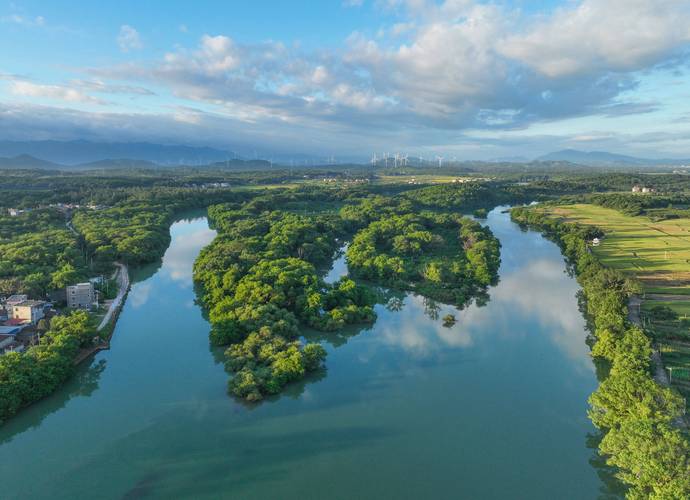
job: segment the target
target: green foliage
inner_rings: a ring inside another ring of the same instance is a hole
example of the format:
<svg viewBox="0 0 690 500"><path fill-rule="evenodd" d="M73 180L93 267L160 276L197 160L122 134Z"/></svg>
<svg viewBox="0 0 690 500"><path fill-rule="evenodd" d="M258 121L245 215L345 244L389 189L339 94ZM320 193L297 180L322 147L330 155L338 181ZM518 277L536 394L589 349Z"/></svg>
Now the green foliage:
<svg viewBox="0 0 690 500"><path fill-rule="evenodd" d="M652 320L659 321L670 321L678 319L678 314L674 310L667 306L660 305L656 305L649 309L649 314Z"/></svg>
<svg viewBox="0 0 690 500"><path fill-rule="evenodd" d="M0 294L25 293L35 297L42 297L50 290L64 287L67 279L85 278L86 270L79 243L75 235L66 228L64 216L55 210L49 209L41 209L22 214L16 217L0 216Z"/></svg>
<svg viewBox="0 0 690 500"><path fill-rule="evenodd" d="M32 347L23 353L11 352L0 357L0 423L6 420L23 407L50 394L74 373L74 359L81 347L89 342L94 334L89 325L89 315L85 312L79 311L66 316L53 317L49 329L41 340L40 344Z"/></svg>
<svg viewBox="0 0 690 500"><path fill-rule="evenodd" d="M487 229L475 222L455 214L440 214L424 212L420 214L406 214L390 215L373 222L357 233L347 251L348 267L355 275L399 288L416 290L428 297L460 305L464 304L470 297L496 281L500 262L500 244Z"/></svg>
<svg viewBox="0 0 690 500"><path fill-rule="evenodd" d="M416 213L415 202L400 196L363 196L359 193L351 193L343 199L343 193L307 189L261 195L243 203L228 203L209 207L209 218L219 234L215 241L201 252L194 266L194 279L200 286L202 301L209 310L212 344L226 345L227 369L234 373L228 389L236 396L253 401L281 390L284 385L321 366L326 352L317 344L302 346L298 340L298 323L323 331L336 331L349 324L373 322L375 293L347 278L329 285L320 278L316 266L328 263L345 238L357 232L346 254L351 268L357 275L386 284L408 287L412 284L422 293L460 304L496 280L499 262L499 242L479 224L455 214ZM316 210L324 204L338 205L342 200L343 204L338 213ZM302 215L288 210L300 206Z"/></svg>
<svg viewBox="0 0 690 500"><path fill-rule="evenodd" d="M201 252L194 266L194 279L201 287L203 302L208 306L211 325L211 342L217 345L228 345L226 368L235 374L229 384L229 391L236 396L251 401L256 401L268 394L276 394L287 384L322 366L326 353L320 345L312 344L302 345L297 339L299 322L323 330L336 330L348 324L374 321L374 297L368 290L346 279L328 286L320 278L315 266L328 262L339 246L337 239L345 234L343 220L331 214L303 215L273 210L279 202L293 203L302 196L308 199L314 194L308 192L285 199L284 193L278 193L273 200L267 194L244 204L215 205L209 208L209 217L219 233L215 241Z"/></svg>

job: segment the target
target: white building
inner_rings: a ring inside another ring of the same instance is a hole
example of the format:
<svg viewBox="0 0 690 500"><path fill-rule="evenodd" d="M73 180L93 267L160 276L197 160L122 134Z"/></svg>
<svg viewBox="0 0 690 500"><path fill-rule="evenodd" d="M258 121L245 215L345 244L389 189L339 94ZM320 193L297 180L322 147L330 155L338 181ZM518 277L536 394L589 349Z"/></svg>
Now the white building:
<svg viewBox="0 0 690 500"><path fill-rule="evenodd" d="M69 308L80 309L89 309L97 303L96 298L96 294L94 284L90 282L80 283L76 285L68 286L66 289L66 300Z"/></svg>

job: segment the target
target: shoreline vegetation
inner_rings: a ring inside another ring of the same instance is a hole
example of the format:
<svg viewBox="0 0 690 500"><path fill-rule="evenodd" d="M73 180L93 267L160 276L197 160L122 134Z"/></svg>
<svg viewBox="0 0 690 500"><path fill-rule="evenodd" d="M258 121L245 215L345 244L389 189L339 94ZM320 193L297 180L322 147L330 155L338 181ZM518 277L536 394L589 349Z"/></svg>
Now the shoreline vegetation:
<svg viewBox="0 0 690 500"><path fill-rule="evenodd" d="M210 339L214 345L225 346L226 368L232 375L228 391L238 398L254 402L281 391L287 384L323 367L327 352L319 344L299 342L299 324L323 331L335 331L352 324L366 324L375 321L376 291L347 277L332 284L325 283L316 269L330 262L344 240L353 239L346 253L354 277L420 293L461 306L496 282L501 246L488 229L457 214L415 213L418 207L406 198L365 194L341 200L342 192L306 193L278 193L263 195L245 203L217 205L209 208L209 219L219 236L200 253L194 267L194 280L200 287L201 301L209 312L211 327Z"/></svg>
<svg viewBox="0 0 690 500"><path fill-rule="evenodd" d="M628 320L628 299L640 291L640 284L616 270L604 267L590 250L587 242L601 236L601 230L593 226L585 226L551 218L533 208L522 207L511 210L512 219L520 225L538 230L558 244L582 287L586 310L593 338L592 355L604 365L604 372L597 390L591 395L589 415L594 425L604 433L598 449L609 465L615 468L617 477L629 487L628 498L687 499L690 495L690 445L687 435L677 425L683 415L685 403L676 392L655 382L652 373L652 344L645 332Z"/></svg>
<svg viewBox="0 0 690 500"><path fill-rule="evenodd" d="M209 202L240 198L246 195L221 190L210 193L204 199L186 190L155 189L149 192L136 193L121 200L113 207L98 211L77 210L69 224L65 224L66 214L56 209L44 208L14 217L3 218L0 225L0 255L4 256L0 270L0 292L12 293L23 292L35 296L45 296L50 290L63 288L68 284L88 278L89 274L110 269L114 260L140 265L160 259L170 242L169 227L176 216L190 209L204 207ZM71 377L79 364L100 350L107 349L120 312L126 300L129 284L128 280L121 285L119 302L106 324L95 325L96 317L82 310L54 316L39 343L21 352L10 352L0 356L0 425L21 410L51 394Z"/></svg>

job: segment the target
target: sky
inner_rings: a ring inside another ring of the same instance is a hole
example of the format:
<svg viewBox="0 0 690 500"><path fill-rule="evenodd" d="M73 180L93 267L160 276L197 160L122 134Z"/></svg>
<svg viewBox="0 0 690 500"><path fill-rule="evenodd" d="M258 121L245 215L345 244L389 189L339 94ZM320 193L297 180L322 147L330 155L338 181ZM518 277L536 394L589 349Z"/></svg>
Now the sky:
<svg viewBox="0 0 690 500"><path fill-rule="evenodd" d="M244 155L313 156L359 159L386 152L463 160L532 157L559 149L602 150L644 157L690 158L690 0L345 0L241 1L121 0L117 2L0 0L0 140L85 140L116 142L140 141L218 147Z"/></svg>

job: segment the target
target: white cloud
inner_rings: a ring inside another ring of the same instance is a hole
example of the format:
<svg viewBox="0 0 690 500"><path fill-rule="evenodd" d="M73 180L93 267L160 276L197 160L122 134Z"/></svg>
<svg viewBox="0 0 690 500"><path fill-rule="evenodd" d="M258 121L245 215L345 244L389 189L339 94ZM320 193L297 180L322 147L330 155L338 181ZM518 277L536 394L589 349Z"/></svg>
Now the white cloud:
<svg viewBox="0 0 690 500"><path fill-rule="evenodd" d="M117 42L122 52L127 52L143 48L143 44L140 35L136 29L129 25L121 25L117 38Z"/></svg>
<svg viewBox="0 0 690 500"><path fill-rule="evenodd" d="M87 94L76 88L59 85L47 85L34 83L26 80L14 80L10 82L10 91L13 95L18 96L54 99L72 103L105 104L105 102Z"/></svg>
<svg viewBox="0 0 690 500"><path fill-rule="evenodd" d="M89 79L73 81L70 86L26 84L15 92L49 94L72 102L89 101L91 92L148 95L147 86L172 95L171 107L204 109L198 112L176 111L167 117L179 124L205 126L210 117L258 127L299 127L304 148L316 143L310 134L340 142L343 137L354 144L388 141L431 145L455 144L459 150L476 151L482 141L462 136L477 130L516 130L561 119L593 116L616 117L654 112L665 104L646 97L633 98L642 73L679 68L690 47L690 2L666 0L574 0L548 14L528 14L505 6L507 2L484 2L469 0L376 0L378 8L394 10L376 38L375 34L353 33L340 48L320 48L312 51L278 42L245 43L222 34L205 34L195 46L177 47L159 59L91 69ZM143 47L140 36L132 26L123 25L117 40L124 52ZM590 131L580 130L574 135L588 136Z"/></svg>
<svg viewBox="0 0 690 500"><path fill-rule="evenodd" d="M538 20L525 32L511 35L499 43L500 52L510 58L524 63L550 78L556 78L599 71L635 71L657 63L664 59L690 41L690 2L674 0L586 0L573 5L559 9L550 17Z"/></svg>
<svg viewBox="0 0 690 500"><path fill-rule="evenodd" d="M114 84L109 83L97 79L93 80L72 80L72 86L91 91L108 94L125 94L145 96L152 96L156 94L154 92L146 88L138 86Z"/></svg>

